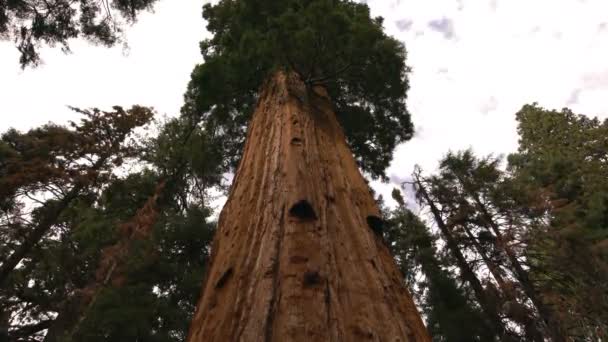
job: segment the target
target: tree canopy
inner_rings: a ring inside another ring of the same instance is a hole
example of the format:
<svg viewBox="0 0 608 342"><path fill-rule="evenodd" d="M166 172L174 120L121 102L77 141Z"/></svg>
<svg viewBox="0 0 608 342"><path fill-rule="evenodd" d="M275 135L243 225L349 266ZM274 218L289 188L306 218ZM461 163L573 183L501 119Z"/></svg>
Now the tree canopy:
<svg viewBox="0 0 608 342"><path fill-rule="evenodd" d="M509 156L509 168L518 183L527 186L528 197L537 199L535 205L531 205L546 222L528 231L530 242L528 250L530 263L531 275L543 293L545 300L554 306L562 308L560 318L569 334L604 338L608 332L608 255L606 248L608 244L608 121L577 114L568 109L550 110L541 107L537 104L525 105L516 115L519 125L520 142L518 152Z"/></svg>
<svg viewBox="0 0 608 342"><path fill-rule="evenodd" d="M30 65L37 65L41 60L39 48L44 45L52 46L61 45L62 51L70 51L69 40L73 38L84 38L93 43L111 46L120 41L123 22L133 22L142 10L151 9L156 0L54 0L50 1L42 0L0 0L0 39L10 40L14 41L20 53L20 62L22 67Z"/></svg>
<svg viewBox="0 0 608 342"><path fill-rule="evenodd" d="M0 341L151 341L183 341L187 333L188 323L198 296L215 225L211 218L210 189L222 185L223 164L198 124L183 118L172 119L160 125L155 136L137 135L134 129L145 130L154 113L148 108L135 106L127 111L115 106L114 111L78 110L84 116L83 120L68 127L50 124L23 133L13 129L4 133L0 140L0 251L2 268L7 276L0 288ZM30 246L21 255L21 264L8 268L7 258L23 250L23 246ZM112 260L115 266L108 272L106 260ZM133 235L134 228L147 230Z"/></svg>
<svg viewBox="0 0 608 342"><path fill-rule="evenodd" d="M506 337L534 341L571 341L604 339L607 335L608 290L606 245L608 241L608 203L607 136L608 121L577 114L568 109L549 110L532 103L524 106L516 114L520 139L517 153L509 155L506 170L502 165L502 160L493 156L479 157L471 150L447 153L440 162L438 172L430 176L415 176L418 194L422 205L436 212L433 219L439 228L441 244L453 255L460 254L465 262L456 264L448 258L442 259L458 267L457 274L464 275L470 268L481 287L474 288L470 280L463 284L464 289L470 288L481 295L471 299L479 304L494 306L499 314L496 319L508 329ZM419 283L423 292L432 290L432 284ZM485 304L477 298L490 298ZM416 237L411 230L406 236ZM432 309L439 310L441 306L434 305ZM431 298L421 297L423 303ZM447 332L438 331L443 337Z"/></svg>
<svg viewBox="0 0 608 342"><path fill-rule="evenodd" d="M215 5L204 5L203 15L208 23L207 28L214 36L202 42L201 47L204 62L195 68L185 97L185 104L182 110L185 114L202 117L209 132L213 132L234 167L239 159L249 119L253 112L257 95L265 80L275 71L282 70L296 74L308 87L321 86L326 88L335 106L336 114L346 134L347 140L361 168L375 178L384 176L384 171L392 159L392 154L396 145L411 138L413 129L405 101L409 86L407 76L409 69L405 63L406 52L403 44L383 33L382 18L371 18L368 5L344 0L273 1L269 0L223 0Z"/></svg>

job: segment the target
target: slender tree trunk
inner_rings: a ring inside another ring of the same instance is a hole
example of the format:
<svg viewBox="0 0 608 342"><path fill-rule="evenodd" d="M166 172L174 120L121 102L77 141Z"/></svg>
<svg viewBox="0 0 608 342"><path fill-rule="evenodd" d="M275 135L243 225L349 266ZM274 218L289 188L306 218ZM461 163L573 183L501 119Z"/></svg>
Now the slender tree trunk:
<svg viewBox="0 0 608 342"><path fill-rule="evenodd" d="M467 224L463 224L462 226L465 232L482 258L488 269L496 281L503 295L507 297L508 300L516 300L513 292L506 284L499 266L488 256L484 247L479 243L470 230ZM528 336L531 340L543 342L544 340L534 323L530 321L531 322L526 322L525 327Z"/></svg>
<svg viewBox="0 0 608 342"><path fill-rule="evenodd" d="M557 319L551 308L544 304L542 300L538 295L528 275L528 273L522 266L517 256L502 234L499 227L486 207L482 202L478 194L469 192L469 195L473 197L477 207L480 211L497 238L497 246L506 254L509 261L515 272L515 274L521 285L524 291L537 309L547 328L549 334L554 342L563 342L567 341Z"/></svg>
<svg viewBox="0 0 608 342"><path fill-rule="evenodd" d="M0 342L8 342L10 341L9 337L10 319L10 315L11 317L10 311L7 310L3 308L0 308Z"/></svg>
<svg viewBox="0 0 608 342"><path fill-rule="evenodd" d="M445 239L447 246L455 260L457 265L461 272L461 276L471 287L480 306L487 317L487 324L499 336L503 336L506 332L495 303L490 300L481 283L474 272L469 265L466 259L460 250L458 244L443 219L439 210L436 206L420 179L416 175L415 182L418 192L429 207L438 227Z"/></svg>
<svg viewBox="0 0 608 342"><path fill-rule="evenodd" d="M402 277L381 237L374 232L381 229L380 213L348 147L326 94L322 89L308 90L297 77L278 72L264 85L249 130L244 153L227 202L221 214L212 252L210 266L190 329L188 341L397 341L431 341L409 293L404 287Z"/></svg>
<svg viewBox="0 0 608 342"><path fill-rule="evenodd" d="M494 263L487 254L486 250L481 245L477 239L472 233L470 229L467 224L462 224L462 227L466 234L469 239L477 251L488 268L493 277L496 281L501 291L505 294L509 292L506 286L506 283L501 273L499 266Z"/></svg>

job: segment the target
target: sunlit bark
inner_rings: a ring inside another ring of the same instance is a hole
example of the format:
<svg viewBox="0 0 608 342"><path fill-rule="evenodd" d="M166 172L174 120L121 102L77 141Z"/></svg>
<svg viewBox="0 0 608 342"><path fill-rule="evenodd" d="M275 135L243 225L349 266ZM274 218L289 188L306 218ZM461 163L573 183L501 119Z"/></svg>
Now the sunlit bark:
<svg viewBox="0 0 608 342"><path fill-rule="evenodd" d="M351 154L326 93L321 89L309 90L294 76L277 73L263 88L249 130L246 146L227 202L221 214L212 252L212 258L197 310L190 328L188 341L431 341L392 257L377 232L382 229L379 210Z"/></svg>

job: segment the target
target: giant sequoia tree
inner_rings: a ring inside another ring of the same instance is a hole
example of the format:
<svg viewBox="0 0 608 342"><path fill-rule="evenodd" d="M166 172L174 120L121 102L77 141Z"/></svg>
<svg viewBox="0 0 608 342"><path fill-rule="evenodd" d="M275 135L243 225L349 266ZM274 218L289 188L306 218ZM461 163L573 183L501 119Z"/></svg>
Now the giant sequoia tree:
<svg viewBox="0 0 608 342"><path fill-rule="evenodd" d="M226 157L235 166L239 163L229 197L220 217L207 276L190 330L189 341L277 341L303 340L333 341L378 340L429 341L428 334L408 292L403 285L402 277L381 237L382 223L379 210L359 167L373 177L383 177L395 145L412 137L412 125L405 106L407 84L404 46L382 32L382 18L371 18L367 5L342 0L236 0L226 0L203 8L209 31L215 35L201 44L205 63L195 67L187 94L183 114L202 118L206 128L221 146Z"/></svg>

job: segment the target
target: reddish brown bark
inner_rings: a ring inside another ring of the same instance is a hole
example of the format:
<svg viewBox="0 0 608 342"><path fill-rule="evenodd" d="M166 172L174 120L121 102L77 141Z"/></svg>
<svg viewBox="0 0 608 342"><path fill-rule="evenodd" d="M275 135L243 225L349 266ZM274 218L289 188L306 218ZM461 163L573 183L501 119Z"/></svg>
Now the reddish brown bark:
<svg viewBox="0 0 608 342"><path fill-rule="evenodd" d="M277 73L264 87L250 126L246 146L227 202L221 214L217 233L214 242L210 267L190 330L188 341L431 341L408 291L404 287L402 277L381 238L369 227L380 214L367 185L359 171L327 97L322 90L308 91L297 78Z"/></svg>

